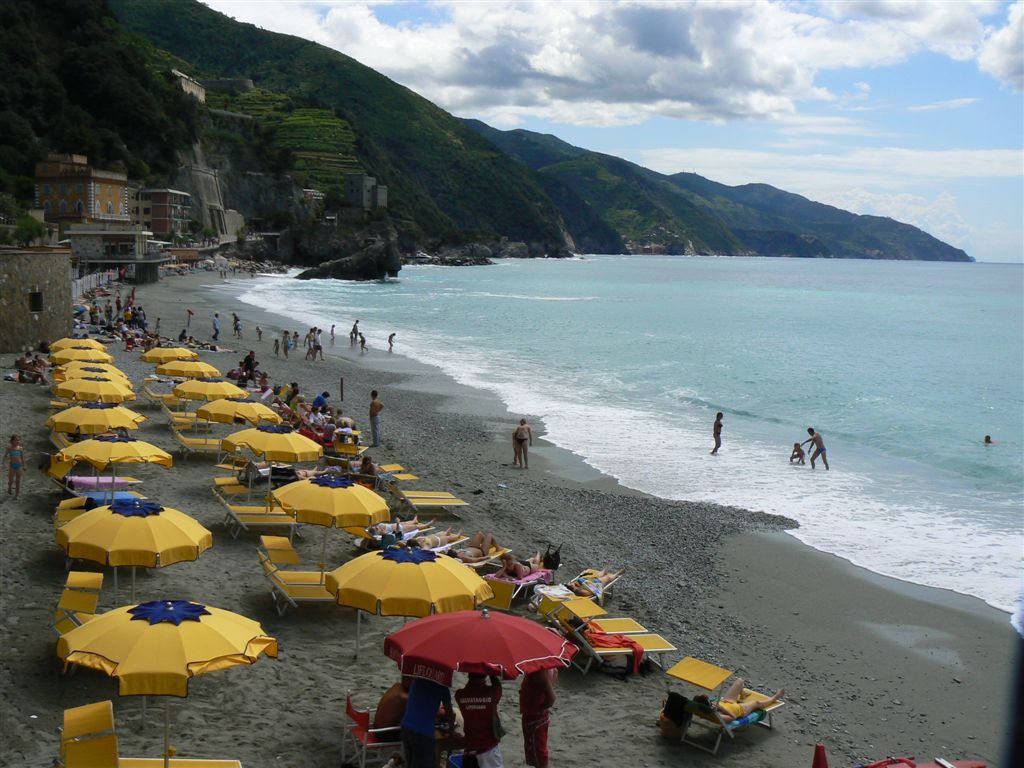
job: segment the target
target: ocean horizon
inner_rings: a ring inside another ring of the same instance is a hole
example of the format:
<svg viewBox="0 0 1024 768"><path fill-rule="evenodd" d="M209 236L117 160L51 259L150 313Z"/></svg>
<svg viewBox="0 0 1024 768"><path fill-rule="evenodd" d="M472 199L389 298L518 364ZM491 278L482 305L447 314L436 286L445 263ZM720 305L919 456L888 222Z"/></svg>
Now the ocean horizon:
<svg viewBox="0 0 1024 768"><path fill-rule="evenodd" d="M1024 499L1024 304L1021 265L655 256L585 256L566 260L508 260L484 267L405 266L396 281L364 283L263 276L214 288L236 294L241 301L289 317L301 336L309 326L336 327L337 345L345 345L354 319L367 336L370 357L386 352L387 335L397 333L396 352L439 367L461 383L495 393L515 413L542 419L547 439L625 485L668 499L708 501L788 516L800 522L795 538L883 575L975 596L1008 613L1019 599ZM809 425L824 435L831 471L789 464L792 443L806 440ZM722 451L710 456L715 412L725 413Z"/></svg>

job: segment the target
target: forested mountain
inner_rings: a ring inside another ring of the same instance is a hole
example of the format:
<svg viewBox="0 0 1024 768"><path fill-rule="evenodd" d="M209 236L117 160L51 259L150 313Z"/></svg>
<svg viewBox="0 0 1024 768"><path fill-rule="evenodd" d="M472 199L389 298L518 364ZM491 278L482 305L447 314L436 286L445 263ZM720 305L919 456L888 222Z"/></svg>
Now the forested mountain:
<svg viewBox="0 0 1024 768"><path fill-rule="evenodd" d="M698 252L776 256L969 261L967 254L912 226L888 218L853 214L761 183L731 187L688 172L666 176L617 158L581 149L551 136L522 130L500 131L477 121L465 121L508 154L536 171L542 179L556 178L578 194L599 219L609 225L635 248L656 243L669 253L678 252L681 240L690 240Z"/></svg>
<svg viewBox="0 0 1024 768"><path fill-rule="evenodd" d="M86 154L97 167L120 168L144 183L170 183L178 166L205 155L220 160L239 182L238 199L226 203L270 222L290 221L310 211L282 212L303 185L316 187L337 201L344 174L364 171L388 187L388 215L406 249L506 240L526 243L529 254L654 252L953 260L968 260L967 255L910 226L882 218L856 215L763 185L726 186L692 174L662 175L621 159L571 146L557 137L522 131L499 131L477 121L463 121L349 57L318 44L239 23L193 0L7 0L0 4L0 192L31 202L33 164L48 152ZM204 107L182 92L168 72L175 67L198 79L249 78L257 88L240 93L211 92Z"/></svg>

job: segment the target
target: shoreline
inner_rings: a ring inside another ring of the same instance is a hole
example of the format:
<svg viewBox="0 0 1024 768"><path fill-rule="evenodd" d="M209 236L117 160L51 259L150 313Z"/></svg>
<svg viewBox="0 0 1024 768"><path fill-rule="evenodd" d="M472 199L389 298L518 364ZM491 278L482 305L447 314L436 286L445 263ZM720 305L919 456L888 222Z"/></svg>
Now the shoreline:
<svg viewBox="0 0 1024 768"><path fill-rule="evenodd" d="M607 608L615 615L632 616L679 648L666 663L690 654L736 669L759 688L787 687L787 702L772 731L747 728L714 757L662 740L654 726L668 679L658 673L621 682L600 674L561 673L551 732L552 765L753 765L792 768L810 765L814 742L825 741L834 766L895 754L981 758L1000 766L1015 635L1003 613L976 600L871 574L783 535L786 519L705 503L670 502L626 489L570 453L537 439L528 472L512 469L509 444L513 420L496 396L457 384L442 373L397 354L358 356L339 344L323 363L273 358L271 330L282 327L276 316L247 304L239 307L247 339L222 343L253 350L276 382L299 380L305 391L336 390L339 376L345 376L345 410L362 422L370 388L378 388L384 402L384 447L371 451L376 461L399 461L420 477L416 487L451 490L471 502L457 523L469 531L492 530L520 556L564 541L561 582L588 566L628 567ZM140 574L139 599L178 595L243 613L260 621L282 644L281 659L193 680L189 698L172 707L172 739L186 756L234 757L251 766L337 767L346 689L353 691L357 707L371 706L397 676L393 664L374 651L401 620L376 617L364 622L363 654L353 666L355 614L335 606L304 606L277 617L255 559L255 535L228 538L218 524L224 515L210 497L210 461L176 458L174 469L141 468L142 492L193 515L214 531L215 547L197 561ZM3 664L3 730L12 764L44 764L57 750L53 731L63 707L113 697L125 755L158 755L161 729L138 726L138 702L117 697L115 683L86 669L69 678L58 677L50 624L64 574L49 519L57 498L49 483L31 471L17 503L5 497L0 508L8 596L19 594L5 625L12 652ZM207 285L219 283L213 272L169 278L138 290L138 300L169 337L181 329L169 320L195 309L193 334L206 340L213 311L230 318L231 304ZM24 435L28 451L44 450L47 388L11 384L6 390L5 426ZM174 445L160 411L136 404L149 418L139 435L168 449ZM521 737L512 726L502 745L508 766L522 765ZM118 349L116 359L135 380L153 368ZM328 558L336 564L351 553L342 539L331 536ZM204 353L201 358L227 370L241 354ZM501 708L514 726L516 683L509 683ZM319 549L320 535L307 535L297 541L299 550ZM257 322L267 330L262 344L254 343ZM113 607L106 586L101 608ZM620 758L608 748L628 749Z"/></svg>

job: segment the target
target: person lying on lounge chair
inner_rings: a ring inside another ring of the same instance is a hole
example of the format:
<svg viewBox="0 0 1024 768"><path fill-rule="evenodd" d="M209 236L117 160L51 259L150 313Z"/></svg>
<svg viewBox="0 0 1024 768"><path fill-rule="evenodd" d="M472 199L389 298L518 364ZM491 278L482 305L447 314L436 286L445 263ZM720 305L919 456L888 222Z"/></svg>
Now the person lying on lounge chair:
<svg viewBox="0 0 1024 768"><path fill-rule="evenodd" d="M538 552L526 561L517 561L509 552L502 556L502 568L499 574L517 579L521 579L535 572L543 567L542 555Z"/></svg>
<svg viewBox="0 0 1024 768"><path fill-rule="evenodd" d="M443 532L410 538L406 541L399 544L399 546L417 547L423 549L434 549L448 545L464 537L463 532L453 533L450 528Z"/></svg>
<svg viewBox="0 0 1024 768"><path fill-rule="evenodd" d="M464 563L473 564L486 561L491 558L490 552L501 548L491 532L477 532L470 540L467 546L460 550L450 550L448 554Z"/></svg>
<svg viewBox="0 0 1024 768"><path fill-rule="evenodd" d="M722 695L716 703L715 707L723 721L728 722L747 715L755 711L766 709L781 699L785 692L784 689L779 689L773 696L763 699L752 699L741 702L739 699L745 687L745 681L741 678L737 678ZM711 702L707 696L702 694L694 697L694 701L711 707Z"/></svg>
<svg viewBox="0 0 1024 768"><path fill-rule="evenodd" d="M424 522L419 521L418 515L412 519L407 521L401 521L396 518L395 523L382 522L371 527L370 532L375 535L379 536L385 533L394 533L396 525L403 534L410 532L433 527L435 520Z"/></svg>
<svg viewBox="0 0 1024 768"><path fill-rule="evenodd" d="M624 569L614 572L610 572L609 568L605 567L601 571L583 576L567 584L568 588L579 596L601 598L605 587L624 573Z"/></svg>

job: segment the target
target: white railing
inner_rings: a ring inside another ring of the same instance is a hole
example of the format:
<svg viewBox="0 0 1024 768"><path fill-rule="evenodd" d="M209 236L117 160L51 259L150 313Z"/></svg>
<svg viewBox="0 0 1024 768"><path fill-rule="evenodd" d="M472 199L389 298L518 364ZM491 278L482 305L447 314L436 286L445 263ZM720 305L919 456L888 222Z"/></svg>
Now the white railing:
<svg viewBox="0 0 1024 768"><path fill-rule="evenodd" d="M86 291L103 286L107 285L118 280L118 274L117 270L103 270L72 280L72 292L74 301L78 301Z"/></svg>

